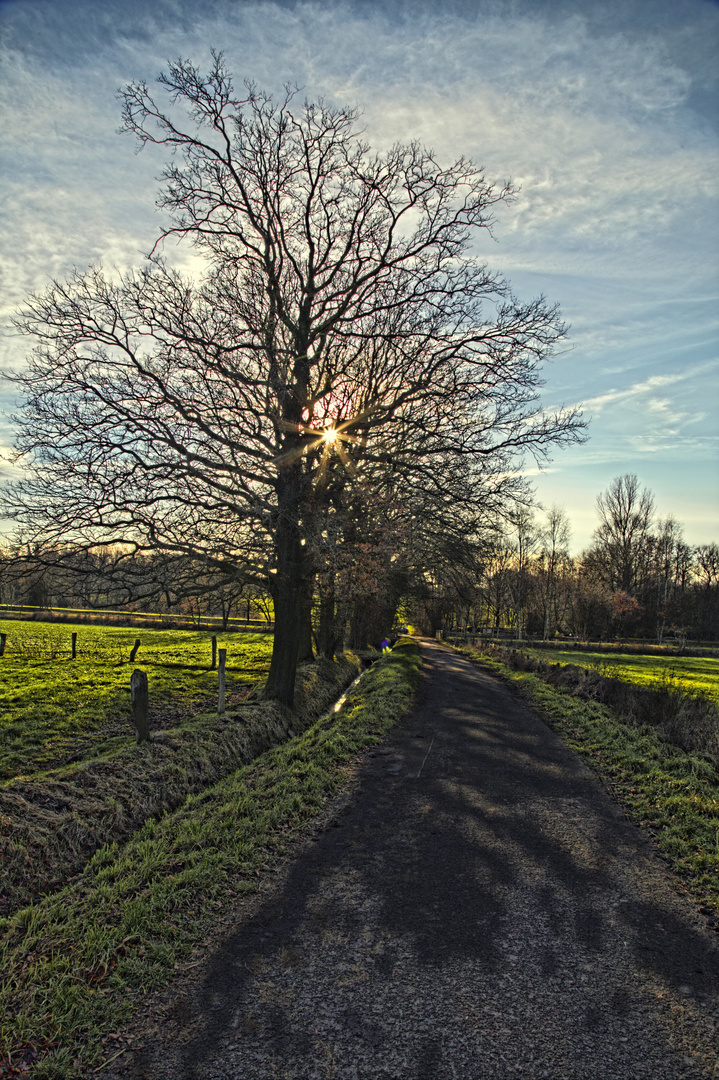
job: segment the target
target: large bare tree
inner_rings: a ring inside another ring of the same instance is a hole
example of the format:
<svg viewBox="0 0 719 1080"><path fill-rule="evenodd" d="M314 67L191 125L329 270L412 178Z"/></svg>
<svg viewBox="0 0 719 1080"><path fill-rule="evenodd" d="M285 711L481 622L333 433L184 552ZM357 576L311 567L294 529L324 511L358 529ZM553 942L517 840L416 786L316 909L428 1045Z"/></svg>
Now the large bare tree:
<svg viewBox="0 0 719 1080"><path fill-rule="evenodd" d="M517 302L506 281L469 257L470 243L492 229L494 207L513 196L510 185L493 185L473 163L462 158L446 168L416 142L374 154L362 139L354 110L299 102L291 91L278 103L250 86L238 97L220 54L207 75L181 60L158 79L162 103L140 82L124 90L124 130L172 152L158 202L169 222L160 239L183 237L203 256L203 273L196 285L171 269L155 249L142 270L112 278L96 267L31 299L18 325L38 343L28 366L15 376L24 393L17 443L27 475L5 495L21 526L20 539L36 551L89 550L102 543L122 556L158 552L179 560L197 559L219 581L269 581L275 612L274 653L265 693L291 706L307 584L316 570L306 542L328 472L411 475L417 486L445 460L461 461L480 491L501 487L527 450L542 458L555 442L577 438L582 423L574 411L545 414L538 400L542 366L565 331L556 308L542 299Z"/></svg>

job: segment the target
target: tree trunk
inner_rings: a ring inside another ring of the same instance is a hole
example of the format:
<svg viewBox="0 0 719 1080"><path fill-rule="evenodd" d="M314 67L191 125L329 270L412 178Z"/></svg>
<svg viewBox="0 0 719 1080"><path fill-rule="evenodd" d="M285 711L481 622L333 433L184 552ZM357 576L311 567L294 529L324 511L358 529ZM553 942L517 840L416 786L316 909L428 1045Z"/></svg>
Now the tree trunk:
<svg viewBox="0 0 719 1080"><path fill-rule="evenodd" d="M353 605L350 623L350 647L356 649L364 649L368 648L369 628L364 605L356 600Z"/></svg>
<svg viewBox="0 0 719 1080"><path fill-rule="evenodd" d="M344 651L346 630L348 618L347 603L341 600L338 602L335 596L334 636L334 650L336 656L341 656Z"/></svg>
<svg viewBox="0 0 719 1080"><path fill-rule="evenodd" d="M332 585L321 589L320 596L320 612L318 636L318 654L329 659L333 658L336 648L335 603L335 595L334 586Z"/></svg>
<svg viewBox="0 0 719 1080"><path fill-rule="evenodd" d="M274 605L274 632L272 660L262 697L278 701L289 708L293 708L300 635L302 602L305 592L299 522L299 497L301 478L298 466L290 466L281 472L278 481L278 511L274 545L276 569L270 580L270 589Z"/></svg>
<svg viewBox="0 0 719 1080"><path fill-rule="evenodd" d="M310 578L305 584L304 592L302 598L300 608L299 642L298 649L298 663L314 660L312 633L312 582Z"/></svg>
<svg viewBox="0 0 719 1080"><path fill-rule="evenodd" d="M547 641L549 639L550 627L551 605L551 593L548 593L545 599L545 605L543 627L543 640Z"/></svg>

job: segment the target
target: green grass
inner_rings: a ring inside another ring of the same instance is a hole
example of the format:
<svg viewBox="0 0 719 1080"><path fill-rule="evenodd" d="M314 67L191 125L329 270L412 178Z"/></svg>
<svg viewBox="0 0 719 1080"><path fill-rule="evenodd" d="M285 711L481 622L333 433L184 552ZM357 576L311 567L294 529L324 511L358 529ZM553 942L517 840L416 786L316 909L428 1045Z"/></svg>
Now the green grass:
<svg viewBox="0 0 719 1080"><path fill-rule="evenodd" d="M620 679L653 689L671 685L685 693L701 693L719 702L719 658L705 658L674 656L644 655L615 653L609 656L605 653L555 649L533 649L528 647L522 651L548 663L572 664L597 670L603 675Z"/></svg>
<svg viewBox="0 0 719 1080"><path fill-rule="evenodd" d="M373 666L349 695L340 711L314 723L308 730L186 801L182 807L158 821L148 821L127 843L103 846L73 884L0 921L0 1044L17 1064L28 1064L28 1076L56 1080L76 1076L80 1067L97 1067L112 1054L105 1037L115 1032L142 1003L142 994L167 985L205 940L219 916L231 910L238 897L257 890L261 874L288 854L344 782L347 763L362 749L381 740L412 703L420 666L418 650L413 643L402 643Z"/></svg>
<svg viewBox="0 0 719 1080"><path fill-rule="evenodd" d="M97 745L94 755L26 779L19 777L0 786L0 915L7 915L45 893L54 892L85 867L99 847L112 842L123 842L148 819L156 819L180 806L188 795L199 793L268 749L305 730L340 694L360 670L359 660L349 654L335 662L321 660L299 667L295 691L295 710L291 711L272 701L245 702L218 715L214 698L212 708L154 736L149 744L137 745L132 734Z"/></svg>
<svg viewBox="0 0 719 1080"><path fill-rule="evenodd" d="M129 683L134 667L147 672L150 689L150 727L174 725L197 711L217 690L217 672L210 670L212 632L164 630L28 622L0 621L0 630L8 633L5 654L0 660L0 784L19 776L31 778L37 773L97 753L99 735L108 740L131 735ZM226 680L229 699L246 691L268 671L272 645L272 635L247 633L218 635L218 648L227 648ZM137 637L142 642L134 663L129 665L129 654ZM71 632L77 631L77 659L71 659Z"/></svg>
<svg viewBox="0 0 719 1080"><path fill-rule="evenodd" d="M584 701L549 686L536 674L513 670L497 660L474 651L461 650L492 672L517 684L550 724L571 747L586 757L636 823L647 829L660 850L708 914L719 917L719 773L716 760L707 755L688 752L673 744L653 727L634 725L597 701Z"/></svg>

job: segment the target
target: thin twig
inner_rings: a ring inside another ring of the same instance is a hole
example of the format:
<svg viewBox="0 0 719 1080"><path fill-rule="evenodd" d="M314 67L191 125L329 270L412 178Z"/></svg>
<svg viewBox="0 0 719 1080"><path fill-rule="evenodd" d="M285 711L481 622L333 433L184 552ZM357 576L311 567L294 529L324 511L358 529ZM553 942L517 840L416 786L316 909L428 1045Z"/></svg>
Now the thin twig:
<svg viewBox="0 0 719 1080"><path fill-rule="evenodd" d="M129 1047L124 1047L118 1051L112 1056L95 1069L92 1072L97 1073L103 1069L109 1064L122 1054L126 1052Z"/></svg>
<svg viewBox="0 0 719 1080"><path fill-rule="evenodd" d="M421 765L416 778L419 778L433 745L434 741L435 741L435 737L433 737L427 752Z"/></svg>

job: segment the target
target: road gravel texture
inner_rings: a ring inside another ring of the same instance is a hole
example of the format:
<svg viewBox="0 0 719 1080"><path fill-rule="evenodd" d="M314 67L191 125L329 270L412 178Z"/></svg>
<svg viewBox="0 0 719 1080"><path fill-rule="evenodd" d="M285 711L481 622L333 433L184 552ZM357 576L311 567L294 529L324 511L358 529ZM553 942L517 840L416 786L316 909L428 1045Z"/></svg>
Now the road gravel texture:
<svg viewBox="0 0 719 1080"><path fill-rule="evenodd" d="M152 1005L144 1028L107 1077L153 1080L501 1080L508 1078L567 1080L666 1080L719 1077L719 942L639 830L628 821L588 767L507 687L461 656L427 641L417 706L387 743L364 754L353 781L324 827L259 894L238 909L200 967Z"/></svg>

